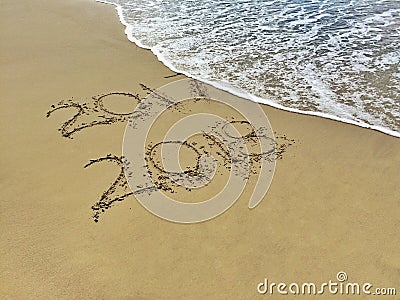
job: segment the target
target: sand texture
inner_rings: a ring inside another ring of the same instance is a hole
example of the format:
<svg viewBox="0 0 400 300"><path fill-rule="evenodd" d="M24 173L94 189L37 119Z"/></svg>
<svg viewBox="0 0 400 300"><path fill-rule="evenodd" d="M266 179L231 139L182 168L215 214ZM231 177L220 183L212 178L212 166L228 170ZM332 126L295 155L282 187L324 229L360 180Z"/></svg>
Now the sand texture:
<svg viewBox="0 0 400 300"><path fill-rule="evenodd" d="M150 91L183 78L167 68L149 51L138 48L127 39L113 6L89 1L14 1L4 0L0 17L0 109L1 162L0 181L0 299L260 299L272 296L257 294L257 284L266 278L275 282L323 282L336 279L338 271L345 271L352 282L370 282L376 287L395 287L400 294L400 139L374 131L320 118L290 113L262 105L275 133L277 148L272 158L276 163L275 173L268 193L256 208L248 209L248 203L257 173L258 160L243 194L231 208L217 218L197 224L178 224L161 219L148 212L132 195L122 170L122 141L129 114ZM218 193L229 175L230 167L223 158L224 149L204 135L196 135L187 140L195 147L219 156L217 178L204 189L197 191L177 187L168 176L157 178L158 147L149 148L146 154L154 177L163 193L176 196L181 202L195 202ZM241 124L241 116L217 104L195 99L182 106L168 109L149 134L147 142L154 146L172 123L189 113L212 112ZM196 172L196 151L189 145L180 158L191 173ZM350 299L345 295L336 295L334 299ZM386 299L398 299L399 295L382 297ZM372 299L364 294L356 299ZM247 102L250 109L258 104ZM275 295L275 299L292 297ZM311 297L296 296L297 300Z"/></svg>

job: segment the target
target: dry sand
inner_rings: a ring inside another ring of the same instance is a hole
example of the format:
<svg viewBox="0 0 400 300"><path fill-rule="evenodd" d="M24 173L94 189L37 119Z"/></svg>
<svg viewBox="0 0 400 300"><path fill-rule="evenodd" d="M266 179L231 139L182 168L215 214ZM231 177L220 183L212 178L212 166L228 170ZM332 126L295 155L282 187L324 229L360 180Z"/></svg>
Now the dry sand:
<svg viewBox="0 0 400 300"><path fill-rule="evenodd" d="M271 188L259 206L250 211L244 196L225 213L217 218L200 224L182 225L160 219L146 211L132 196L114 205L94 223L91 207L116 178L120 170L116 164L102 162L83 169L90 159L96 159L109 153L119 156L125 123L121 122L84 129L74 135L74 139L63 138L57 129L73 114L73 110L56 111L47 119L46 112L59 101L73 98L78 102L91 102L91 96L117 91L144 94L138 83L156 88L182 77L163 78L174 74L159 62L150 51L143 50L128 41L115 11L111 6L90 1L3 1L0 18L1 162L0 246L1 256L0 299L255 299L272 297L258 295L256 287L265 277L274 282L323 282L336 279L336 272L345 271L352 282L371 282L376 287L395 287L400 294L400 211L399 194L400 140L378 132L319 118L284 112L264 106L276 134L295 140L278 162ZM335 295L338 300L350 297ZM357 299L372 299L365 295ZM273 296L277 299L291 296Z"/></svg>

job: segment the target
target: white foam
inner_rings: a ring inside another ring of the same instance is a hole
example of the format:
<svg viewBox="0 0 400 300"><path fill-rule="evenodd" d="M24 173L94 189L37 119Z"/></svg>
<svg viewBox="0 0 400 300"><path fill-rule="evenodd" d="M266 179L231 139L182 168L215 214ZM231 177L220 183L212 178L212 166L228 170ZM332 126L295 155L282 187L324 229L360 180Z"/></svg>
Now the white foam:
<svg viewBox="0 0 400 300"><path fill-rule="evenodd" d="M173 71L184 74L189 77L194 78L241 97L260 103L266 104L273 107L284 110L297 113L316 116L351 124L379 131L396 137L400 137L400 133L380 125L371 125L355 117L351 120L354 109L346 110L344 105L339 103L335 104L334 97L328 87L324 85L323 77L318 78L318 74L308 74L315 79L309 80L313 91L320 95L326 101L321 102L331 110L337 111L347 117L340 117L329 113L304 110L291 107L287 107L265 97L257 96L233 85L229 82L221 80L208 78L213 74L211 69L207 68L206 59L205 54L197 53L194 57L190 57L194 63L193 58L197 57L197 64L200 65L203 73L196 75L186 69L177 67L165 54L165 49L160 45L151 47L134 37L134 33L133 26L126 21L123 12L123 8L118 4L102 0L95 0L99 2L115 5L121 22L125 27L125 33L129 39L140 47L151 50L157 57L164 64ZM365 66L361 63L370 59L362 53L357 54L359 62L354 62L355 69L361 71L365 71ZM190 49L190 45L194 40L188 37L184 45L181 40L180 46ZM369 31L364 25L354 30L359 34L364 34ZM331 36L330 43L335 46L339 44L338 36ZM388 63L393 63L393 59L390 56L382 60L381 64ZM366 119L377 121L373 116L367 116ZM348 36L352 33L344 32L341 37ZM215 63L223 59L214 56ZM265 30L272 30L273 27L264 26ZM286 53L286 59L290 58L290 54ZM229 65L225 65L224 68L233 68ZM322 13L320 18L329 14ZM237 73L237 70L232 70L231 73ZM364 115L359 110L359 116ZM291 91L291 98L295 94ZM282 54L277 53L277 58ZM318 28L313 28L313 30L318 30ZM311 23L311 21L302 24ZM231 51L235 50L234 46ZM284 55L281 59L285 59ZM257 65L258 61L253 65Z"/></svg>

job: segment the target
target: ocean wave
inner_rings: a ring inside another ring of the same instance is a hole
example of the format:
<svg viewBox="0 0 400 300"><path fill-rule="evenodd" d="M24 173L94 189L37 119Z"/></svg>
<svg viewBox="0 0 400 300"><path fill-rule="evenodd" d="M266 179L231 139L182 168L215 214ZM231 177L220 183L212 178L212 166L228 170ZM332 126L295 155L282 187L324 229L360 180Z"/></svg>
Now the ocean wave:
<svg viewBox="0 0 400 300"><path fill-rule="evenodd" d="M121 20L125 24L127 37L142 47L152 50L162 62L172 69L249 99L287 110L325 117L374 129L400 137L400 72L399 68L400 54L400 9L395 1L295 1L249 1L245 0L203 1L200 6L197 1L113 0L103 2L116 4Z"/></svg>

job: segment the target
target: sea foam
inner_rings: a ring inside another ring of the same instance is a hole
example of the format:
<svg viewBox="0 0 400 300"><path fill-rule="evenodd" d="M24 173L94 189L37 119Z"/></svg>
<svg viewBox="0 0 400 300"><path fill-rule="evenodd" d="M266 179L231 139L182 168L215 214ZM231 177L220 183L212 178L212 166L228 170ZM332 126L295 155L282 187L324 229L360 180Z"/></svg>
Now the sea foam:
<svg viewBox="0 0 400 300"><path fill-rule="evenodd" d="M198 1L114 0L110 1L98 1L116 5L121 22L126 26L125 34L139 46L150 50L169 68L240 96L285 110L324 117L373 129L395 136L400 137L400 72L399 68L400 54L400 9L397 1L330 1L326 0L276 1L252 1L246 0L202 1L200 6Z"/></svg>

